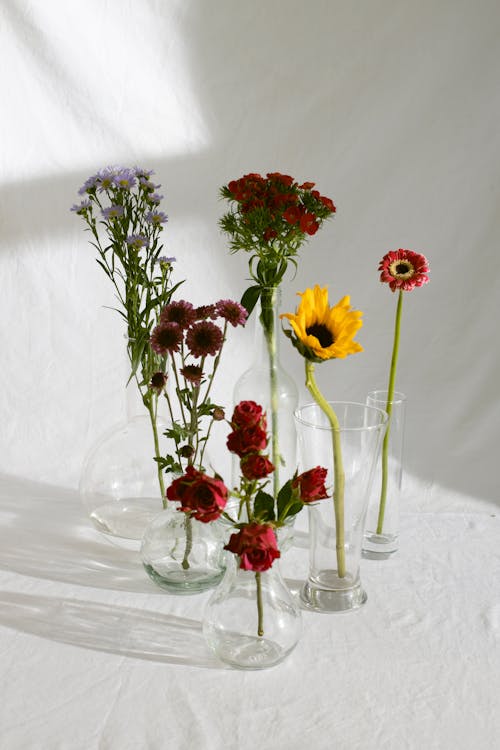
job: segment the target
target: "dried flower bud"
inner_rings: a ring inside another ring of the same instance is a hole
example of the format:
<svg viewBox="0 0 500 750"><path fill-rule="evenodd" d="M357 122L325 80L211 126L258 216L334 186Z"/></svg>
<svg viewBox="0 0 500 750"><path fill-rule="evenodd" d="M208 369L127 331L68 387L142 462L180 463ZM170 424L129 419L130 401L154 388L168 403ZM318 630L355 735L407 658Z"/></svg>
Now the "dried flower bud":
<svg viewBox="0 0 500 750"><path fill-rule="evenodd" d="M180 448L180 455L184 458L191 458L194 453L194 448L190 445L186 444Z"/></svg>
<svg viewBox="0 0 500 750"><path fill-rule="evenodd" d="M213 410L212 412L212 416L215 421L223 421L225 418L225 412L223 408L219 406L216 406Z"/></svg>
<svg viewBox="0 0 500 750"><path fill-rule="evenodd" d="M149 386L150 389L156 391L159 395L165 387L167 382L168 376L164 373L160 371L154 373L151 379Z"/></svg>

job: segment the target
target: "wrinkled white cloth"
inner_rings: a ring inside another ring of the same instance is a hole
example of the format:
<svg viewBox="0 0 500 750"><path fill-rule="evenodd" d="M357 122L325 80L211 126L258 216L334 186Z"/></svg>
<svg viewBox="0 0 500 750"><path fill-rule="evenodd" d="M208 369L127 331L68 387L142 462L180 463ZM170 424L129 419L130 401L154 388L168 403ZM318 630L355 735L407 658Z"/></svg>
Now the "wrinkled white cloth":
<svg viewBox="0 0 500 750"><path fill-rule="evenodd" d="M306 746L326 750L332 747L373 750L466 750L495 748L500 732L498 697L500 690L500 579L499 518L494 505L472 512L403 514L400 551L387 561L362 560L361 577L369 599L360 611L332 616L303 612L304 632L296 648L280 666L258 672L239 671L221 665L205 644L201 630L203 607L210 594L185 597L165 594L148 580L136 553L111 544L90 527L75 493L24 481L4 479L0 482L0 511L3 523L0 535L0 666L3 684L0 718L2 745L6 750L171 750L250 750L255 747L298 750ZM280 566L292 590L297 592L308 566L304 534L298 533L297 545L284 555Z"/></svg>

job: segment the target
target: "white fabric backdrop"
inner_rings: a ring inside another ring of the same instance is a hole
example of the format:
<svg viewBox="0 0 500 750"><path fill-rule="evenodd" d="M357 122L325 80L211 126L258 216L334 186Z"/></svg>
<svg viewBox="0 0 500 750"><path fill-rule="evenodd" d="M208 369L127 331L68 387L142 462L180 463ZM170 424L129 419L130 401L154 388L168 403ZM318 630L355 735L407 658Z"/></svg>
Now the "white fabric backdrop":
<svg viewBox="0 0 500 750"><path fill-rule="evenodd" d="M407 247L427 254L431 264L431 284L406 296L398 385L409 397L406 464L410 478L427 489L428 506L459 506L463 497L499 502L496 478L499 346L496 298L500 282L497 258L500 142L499 59L500 6L496 0L379 0L347 3L334 0L211 0L149 0L66 2L62 0L7 0L0 5L2 65L0 284L1 353L0 410L1 439L0 472L56 485L76 488L84 455L99 434L123 417L126 368L118 316L102 307L112 301L111 287L96 264L80 219L68 212L85 177L107 164L139 165L155 169L165 194L167 254L177 256L176 279L188 278L183 291L197 302L240 296L246 285L246 258L230 255L216 224L225 207L218 200L219 185L248 171L281 171L313 182L338 205L338 214L305 247L297 276L284 284L284 309L295 307L295 293L317 282L329 284L332 300L350 292L354 306L364 311L363 354L319 367L319 381L332 398L363 399L369 389L386 385L396 298L377 279L377 262L387 250ZM226 350L217 393L222 399L230 390L235 372L249 362L251 331L233 337ZM283 361L302 384L302 362L283 339Z"/></svg>

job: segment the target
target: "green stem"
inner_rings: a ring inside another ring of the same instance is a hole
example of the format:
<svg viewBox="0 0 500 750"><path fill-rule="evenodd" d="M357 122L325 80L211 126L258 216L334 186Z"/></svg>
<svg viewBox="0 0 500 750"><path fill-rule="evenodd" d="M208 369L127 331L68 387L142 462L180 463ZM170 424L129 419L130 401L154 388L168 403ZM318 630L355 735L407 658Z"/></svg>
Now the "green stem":
<svg viewBox="0 0 500 750"><path fill-rule="evenodd" d="M184 522L186 538L186 543L184 555L182 562L182 568L185 570L189 569L190 566L189 561L189 556L192 549L193 538L192 535L192 519L187 513Z"/></svg>
<svg viewBox="0 0 500 750"><path fill-rule="evenodd" d="M263 326L269 358L270 392L271 422L271 444L272 462L275 468L273 475L273 495L276 500L280 488L279 471L281 460L279 445L278 400L278 367L275 322L276 288L269 290L263 290L261 297L261 321Z"/></svg>
<svg viewBox="0 0 500 750"><path fill-rule="evenodd" d="M151 399L147 401L146 405L149 415L153 433L155 456L157 458L161 458L157 425L157 413L156 406L158 398L155 394L153 398L155 402L155 406L154 407ZM161 466L157 462L157 472L163 507L165 509L168 505L165 493L165 488Z"/></svg>
<svg viewBox="0 0 500 750"><path fill-rule="evenodd" d="M331 427L334 471L334 484L333 501L335 518L337 570L340 579L346 576L345 554L344 506L345 477L343 467L340 434L340 426L335 413L321 393L314 378L314 363L306 359L306 386L318 405L327 417Z"/></svg>
<svg viewBox="0 0 500 750"><path fill-rule="evenodd" d="M256 584L257 604L258 622L258 626L257 633L260 638L264 635L263 620L262 588L261 581L261 575L260 571L255 573Z"/></svg>
<svg viewBox="0 0 500 750"><path fill-rule="evenodd" d="M382 535L383 528L387 495L388 477L388 464L389 442L390 426L397 365L399 349L401 317L403 297L403 292L401 289L399 293L395 321L394 338L387 396L386 411L389 417L386 431L382 447L382 478L380 500L376 533Z"/></svg>

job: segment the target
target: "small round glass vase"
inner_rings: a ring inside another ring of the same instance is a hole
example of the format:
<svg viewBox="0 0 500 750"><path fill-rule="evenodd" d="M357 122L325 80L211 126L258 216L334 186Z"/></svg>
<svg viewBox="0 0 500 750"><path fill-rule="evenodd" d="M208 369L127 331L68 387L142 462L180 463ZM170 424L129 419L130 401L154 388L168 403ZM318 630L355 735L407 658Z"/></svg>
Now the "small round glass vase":
<svg viewBox="0 0 500 750"><path fill-rule="evenodd" d="M174 594L192 594L204 591L217 585L224 575L226 559L223 547L226 527L218 521L203 523L178 510L174 502L168 505L149 525L144 535L141 547L141 557L143 565L151 580L161 588Z"/></svg>
<svg viewBox="0 0 500 750"><path fill-rule="evenodd" d="M300 608L283 579L276 560L271 568L260 573L239 568L239 557L228 553L227 569L224 578L207 603L203 620L203 632L207 643L221 661L234 667L242 669L255 670L271 667L283 661L296 645L302 632L302 621ZM260 587L260 602L257 594Z"/></svg>
<svg viewBox="0 0 500 750"><path fill-rule="evenodd" d="M376 466L374 479L370 496L363 543L363 557L371 559L386 559L399 549L399 521L403 472L403 455L406 405L406 395L400 392L394 392L392 400L388 403L386 389L369 392L366 401L367 405L390 411L388 426L382 447L382 455ZM382 480L384 456L384 448L386 453L385 458L385 498L382 502L383 485Z"/></svg>
<svg viewBox="0 0 500 750"><path fill-rule="evenodd" d="M308 507L309 523L309 576L301 591L301 599L306 608L320 612L339 612L357 609L365 603L367 597L360 579L360 566L363 535L367 506L375 467L387 422L387 414L380 409L353 402L329 402L339 421L341 450L344 480L343 512L335 509L333 498L323 500ZM326 486L334 488L334 467L332 443L332 431L327 417L316 403L310 403L296 411L298 430L301 471L319 465L328 469Z"/></svg>

